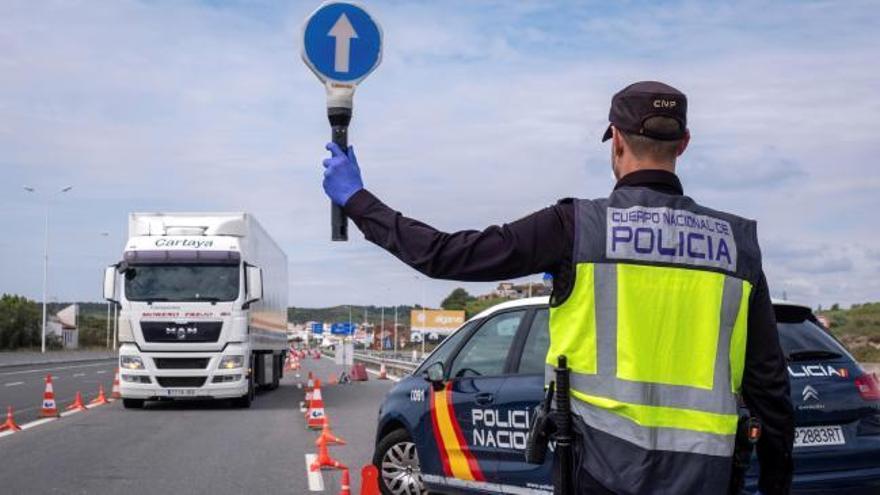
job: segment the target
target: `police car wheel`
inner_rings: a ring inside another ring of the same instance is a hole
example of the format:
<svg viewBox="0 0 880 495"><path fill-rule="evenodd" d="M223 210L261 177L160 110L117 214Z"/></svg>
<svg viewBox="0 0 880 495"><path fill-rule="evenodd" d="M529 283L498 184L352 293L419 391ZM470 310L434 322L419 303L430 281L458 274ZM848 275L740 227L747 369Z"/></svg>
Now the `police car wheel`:
<svg viewBox="0 0 880 495"><path fill-rule="evenodd" d="M382 439L377 447L374 463L379 467L380 475L380 488L383 495L425 495L429 492L425 490L421 475L420 464L415 444L405 430L399 429L391 432Z"/></svg>

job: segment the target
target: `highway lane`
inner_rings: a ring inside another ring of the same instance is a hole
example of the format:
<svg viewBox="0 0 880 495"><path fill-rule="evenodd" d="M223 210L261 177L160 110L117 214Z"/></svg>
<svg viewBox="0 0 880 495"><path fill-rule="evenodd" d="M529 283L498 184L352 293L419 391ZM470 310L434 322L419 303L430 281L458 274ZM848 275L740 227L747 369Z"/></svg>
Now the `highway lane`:
<svg viewBox="0 0 880 495"><path fill-rule="evenodd" d="M8 406L14 406L16 421L21 424L37 419L41 405L45 386L45 379L47 372L52 374L57 403L60 409L72 402L77 391L82 391L84 400L89 401L98 395L98 384L103 384L109 396L116 367L116 359L85 362L79 362L7 367L0 369L0 406L4 415Z"/></svg>
<svg viewBox="0 0 880 495"><path fill-rule="evenodd" d="M150 403L145 410L126 410L117 402L0 438L0 477L4 493L124 493L128 494L167 493L309 493L304 454L317 452L314 442L319 433L308 430L298 406L304 394L292 372L287 374L278 390L259 394L250 410L233 409L224 401ZM393 382L377 381L372 374L369 382L324 387L323 395L333 431L347 441L349 445L330 447L331 456L352 467L352 492L358 493L360 468L371 460L378 406ZM328 360L306 360L301 376L311 368L324 381L336 367ZM338 493L340 474L328 471L323 474L325 493Z"/></svg>

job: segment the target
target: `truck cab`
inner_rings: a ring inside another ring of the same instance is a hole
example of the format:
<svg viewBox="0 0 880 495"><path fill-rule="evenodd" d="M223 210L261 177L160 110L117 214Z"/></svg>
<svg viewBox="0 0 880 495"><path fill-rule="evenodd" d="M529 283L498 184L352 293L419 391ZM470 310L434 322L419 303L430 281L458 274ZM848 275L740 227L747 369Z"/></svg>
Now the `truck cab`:
<svg viewBox="0 0 880 495"><path fill-rule="evenodd" d="M120 391L126 408L141 408L146 400L169 399L233 399L240 406L249 408L257 387L276 388L281 377L287 345L286 331L287 275L287 258L253 217L244 213L213 214L135 213L129 219L129 237L120 262L105 271L104 296L119 305L118 337L119 343Z"/></svg>

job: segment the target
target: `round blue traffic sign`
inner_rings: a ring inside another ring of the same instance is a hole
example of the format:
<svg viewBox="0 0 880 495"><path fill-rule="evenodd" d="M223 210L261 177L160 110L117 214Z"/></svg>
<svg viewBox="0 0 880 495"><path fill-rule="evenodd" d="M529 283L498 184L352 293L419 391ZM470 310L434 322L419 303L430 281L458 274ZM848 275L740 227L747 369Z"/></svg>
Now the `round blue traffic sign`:
<svg viewBox="0 0 880 495"><path fill-rule="evenodd" d="M382 30L366 10L354 4L338 2L327 2L317 9L307 20L303 30L303 59L322 81L330 80L351 83L357 83L369 74L381 62L382 42Z"/></svg>

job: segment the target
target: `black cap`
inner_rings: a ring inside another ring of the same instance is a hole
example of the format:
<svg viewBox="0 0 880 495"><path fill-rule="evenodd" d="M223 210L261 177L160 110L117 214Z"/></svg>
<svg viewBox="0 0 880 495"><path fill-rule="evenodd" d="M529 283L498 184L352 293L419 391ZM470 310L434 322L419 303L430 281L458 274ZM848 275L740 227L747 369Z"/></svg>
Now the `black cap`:
<svg viewBox="0 0 880 495"><path fill-rule="evenodd" d="M637 134L659 140L677 140L684 137L687 129L686 117L687 109L687 98L683 93L672 87L663 83L654 81L641 81L626 87L613 96L609 116L610 124L604 135L602 141L606 141L612 137L612 126L631 134ZM669 117L678 121L679 129L672 133L660 133L646 129L642 126L648 118L658 116Z"/></svg>

